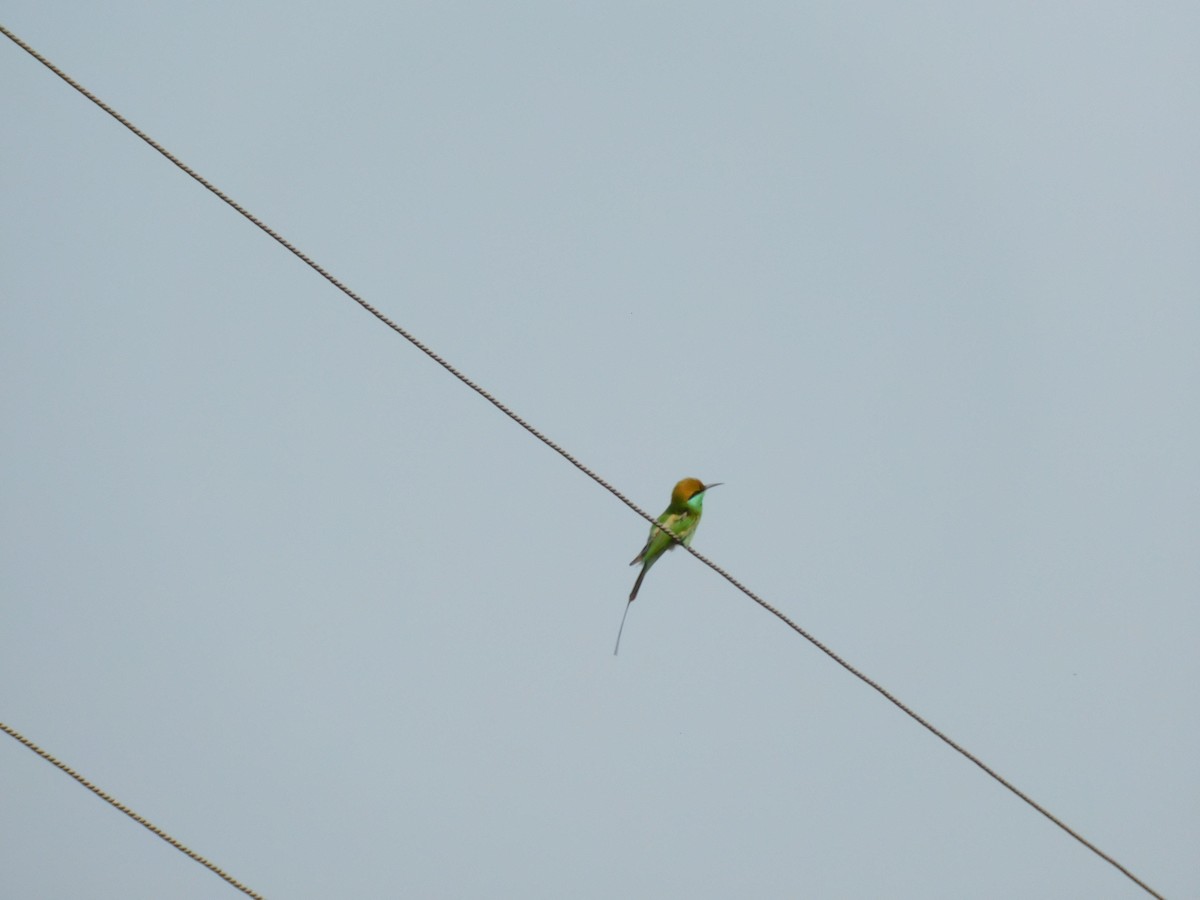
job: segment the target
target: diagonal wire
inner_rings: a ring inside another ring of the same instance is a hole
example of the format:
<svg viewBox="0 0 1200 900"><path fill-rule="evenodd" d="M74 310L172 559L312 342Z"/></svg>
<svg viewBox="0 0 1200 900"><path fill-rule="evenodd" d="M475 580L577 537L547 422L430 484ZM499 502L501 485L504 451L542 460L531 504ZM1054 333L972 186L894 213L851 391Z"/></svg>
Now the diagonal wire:
<svg viewBox="0 0 1200 900"><path fill-rule="evenodd" d="M207 868L233 886L255 900L265 900L262 896L237 880L207 859L192 850L173 837L90 782L77 772L50 754L4 722L0 722L0 729L20 743L73 778L96 795L175 848Z"/></svg>
<svg viewBox="0 0 1200 900"><path fill-rule="evenodd" d="M607 481L378 309L354 292L287 240L199 174L1 24L2 33L77 91L103 110L173 164L261 230L361 307L390 328L492 405L659 530L678 541L651 516ZM689 546L683 548L727 581L750 599L775 616L849 673L877 692L902 712L980 769L1078 842L1117 869L1151 896L1164 900L1162 896L1113 857L1088 840L901 701L878 683L853 666L775 607L747 588L722 568Z"/></svg>

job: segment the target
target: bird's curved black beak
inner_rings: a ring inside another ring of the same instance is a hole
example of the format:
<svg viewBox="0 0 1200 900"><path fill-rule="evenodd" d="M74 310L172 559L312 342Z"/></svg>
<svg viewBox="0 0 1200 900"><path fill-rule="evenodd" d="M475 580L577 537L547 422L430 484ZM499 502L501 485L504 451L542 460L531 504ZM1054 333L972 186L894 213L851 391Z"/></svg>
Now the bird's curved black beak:
<svg viewBox="0 0 1200 900"><path fill-rule="evenodd" d="M714 487L719 486L725 484L724 483L717 483L712 483L704 486L702 491L706 491Z"/></svg>

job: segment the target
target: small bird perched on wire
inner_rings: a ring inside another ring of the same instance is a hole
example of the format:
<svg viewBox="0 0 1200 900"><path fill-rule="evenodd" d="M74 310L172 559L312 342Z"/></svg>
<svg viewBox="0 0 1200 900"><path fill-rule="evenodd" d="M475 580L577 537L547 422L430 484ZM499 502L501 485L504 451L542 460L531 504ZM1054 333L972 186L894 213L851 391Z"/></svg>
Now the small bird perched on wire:
<svg viewBox="0 0 1200 900"><path fill-rule="evenodd" d="M613 655L618 654L621 635L629 608L637 595L645 575L664 552L673 548L677 542L690 546L702 515L703 502L706 491L723 483L704 484L696 478L684 478L674 486L669 507L658 517L657 522L667 533L652 525L646 544L629 565L643 564L634 584L623 615Z"/></svg>

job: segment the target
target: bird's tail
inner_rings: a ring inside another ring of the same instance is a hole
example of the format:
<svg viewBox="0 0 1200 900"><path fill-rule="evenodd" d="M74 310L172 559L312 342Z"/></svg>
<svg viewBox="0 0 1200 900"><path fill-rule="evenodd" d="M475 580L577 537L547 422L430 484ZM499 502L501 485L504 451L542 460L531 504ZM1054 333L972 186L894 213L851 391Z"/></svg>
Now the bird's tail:
<svg viewBox="0 0 1200 900"><path fill-rule="evenodd" d="M625 609L622 619L614 649L614 656L618 654L621 636L629 608L636 597L649 566L644 565L635 582Z"/></svg>
<svg viewBox="0 0 1200 900"><path fill-rule="evenodd" d="M649 568L649 565L644 565L637 578L632 589L628 602L631 604L635 599L639 591L642 582Z"/></svg>
<svg viewBox="0 0 1200 900"><path fill-rule="evenodd" d="M614 656L618 655L620 641L628 611L632 601L630 601L627 605L623 615L614 648Z"/></svg>

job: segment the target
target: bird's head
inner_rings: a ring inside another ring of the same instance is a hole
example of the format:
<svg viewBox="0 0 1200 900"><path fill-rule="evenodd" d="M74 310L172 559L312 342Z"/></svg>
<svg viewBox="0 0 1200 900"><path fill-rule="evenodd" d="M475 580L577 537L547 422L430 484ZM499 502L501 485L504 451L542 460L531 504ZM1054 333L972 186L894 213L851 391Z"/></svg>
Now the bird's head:
<svg viewBox="0 0 1200 900"><path fill-rule="evenodd" d="M671 506L681 508L688 506L699 507L702 503L704 492L713 487L717 486L722 483L715 483L706 485L696 478L685 478L678 482L672 491Z"/></svg>

